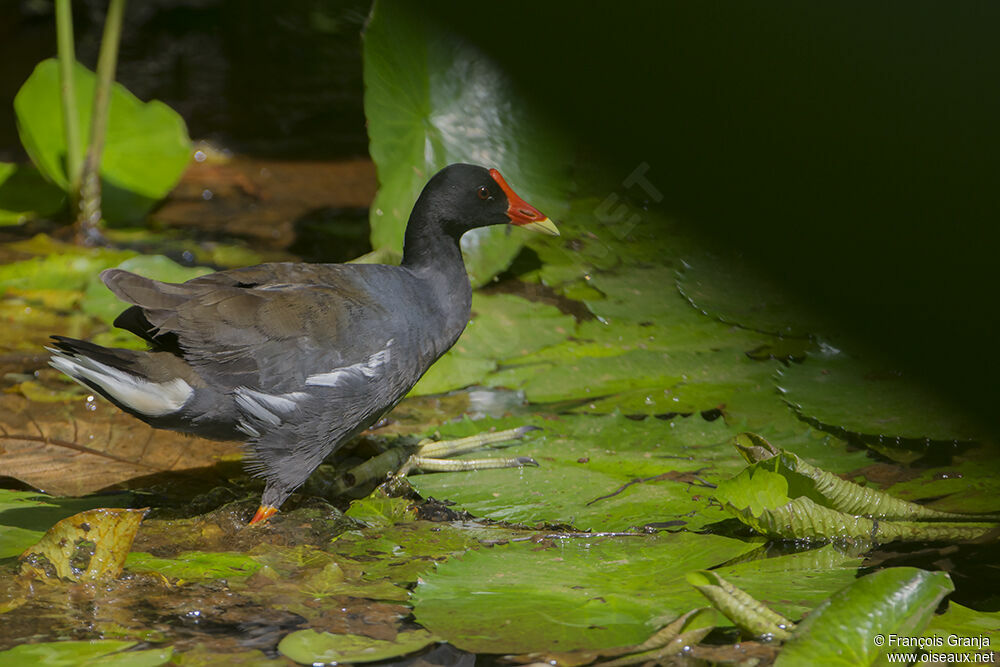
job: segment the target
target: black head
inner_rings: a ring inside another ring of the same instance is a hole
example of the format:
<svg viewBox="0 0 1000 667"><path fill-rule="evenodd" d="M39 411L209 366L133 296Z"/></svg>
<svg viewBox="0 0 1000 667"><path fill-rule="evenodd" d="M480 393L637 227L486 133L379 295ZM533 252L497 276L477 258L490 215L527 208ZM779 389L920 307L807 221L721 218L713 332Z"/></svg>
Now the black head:
<svg viewBox="0 0 1000 667"><path fill-rule="evenodd" d="M496 169L488 169L474 165L457 163L447 166L432 177L422 192L414 209L414 214L441 226L447 234L456 238L471 229L493 225L509 224L557 235L558 231L545 215L527 203L513 191Z"/></svg>

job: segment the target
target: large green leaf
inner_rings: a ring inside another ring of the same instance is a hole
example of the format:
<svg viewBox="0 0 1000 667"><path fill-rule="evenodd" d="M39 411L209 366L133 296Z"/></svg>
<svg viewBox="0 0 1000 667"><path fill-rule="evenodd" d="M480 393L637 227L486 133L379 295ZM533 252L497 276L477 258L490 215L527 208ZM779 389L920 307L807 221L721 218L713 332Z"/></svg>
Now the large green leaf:
<svg viewBox="0 0 1000 667"><path fill-rule="evenodd" d="M484 53L429 19L418 6L399 3L376 2L364 38L365 107L372 157L376 164L380 188L371 209L372 246L401 249L404 229L413 204L426 182L436 171L453 162L467 162L498 168L517 193L555 219L565 210L560 204L568 188L569 155L552 131L516 90L504 72ZM479 229L465 235L462 244L472 284L479 286L507 267L519 251L527 233L502 226Z"/></svg>
<svg viewBox="0 0 1000 667"><path fill-rule="evenodd" d="M166 105L156 100L143 103L118 83L112 89L107 131L101 164L103 216L111 223L139 220L174 187L191 158L190 142L183 119ZM57 60L49 59L39 64L15 97L14 104L21 141L32 160L45 176L64 190L69 187L66 164L66 147ZM74 67L75 109L81 131L81 153L88 143L96 76L78 62Z"/></svg>
<svg viewBox="0 0 1000 667"><path fill-rule="evenodd" d="M8 163L0 163L0 226L19 224L31 219L55 215L65 204L66 196L60 189L43 179L36 168Z"/></svg>
<svg viewBox="0 0 1000 667"><path fill-rule="evenodd" d="M891 649L889 642L891 637L919 637L941 599L954 588L947 574L940 572L931 573L912 567L886 569L860 579L835 595L809 615L797 628L794 638L785 644L775 663L776 667L786 667L802 665L860 667L873 664ZM896 653L913 651L896 649Z"/></svg>

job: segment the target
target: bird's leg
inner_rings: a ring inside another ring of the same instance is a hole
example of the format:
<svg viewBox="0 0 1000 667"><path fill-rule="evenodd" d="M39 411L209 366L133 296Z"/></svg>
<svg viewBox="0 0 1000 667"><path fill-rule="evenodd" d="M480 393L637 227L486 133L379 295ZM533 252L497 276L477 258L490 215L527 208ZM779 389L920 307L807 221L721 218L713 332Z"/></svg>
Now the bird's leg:
<svg viewBox="0 0 1000 667"><path fill-rule="evenodd" d="M510 440L519 439L529 432L539 428L532 426L525 426L496 432L489 432L452 440L435 441L426 439L418 443L418 448L395 474L401 478L414 470L429 472L445 472L530 466L538 466L537 462L531 457L486 458L480 459L450 460L451 457Z"/></svg>
<svg viewBox="0 0 1000 667"><path fill-rule="evenodd" d="M538 466L537 462L531 457L516 457L461 460L447 460L450 457L499 443L521 438L528 432L539 429L533 426L524 426L513 429L481 434L453 440L437 441L426 439L411 447L393 447L344 473L329 491L331 495L341 495L367 483L389 474L396 483L412 471L438 472L530 466Z"/></svg>

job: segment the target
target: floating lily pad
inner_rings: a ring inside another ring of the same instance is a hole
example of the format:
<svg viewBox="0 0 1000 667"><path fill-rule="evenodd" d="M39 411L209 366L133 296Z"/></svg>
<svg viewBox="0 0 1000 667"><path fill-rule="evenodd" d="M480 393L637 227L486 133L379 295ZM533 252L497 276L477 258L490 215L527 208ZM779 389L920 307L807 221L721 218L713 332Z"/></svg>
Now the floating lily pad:
<svg viewBox="0 0 1000 667"><path fill-rule="evenodd" d="M172 648L153 649L137 651L127 651L138 643L133 641L94 640L23 644L5 651L0 651L0 664L17 665L29 665L40 667L61 667L67 665L83 667L154 667L170 662L173 652Z"/></svg>
<svg viewBox="0 0 1000 667"><path fill-rule="evenodd" d="M775 663L776 667L799 665L833 666L846 664L862 666L875 664L889 650L888 637L919 637L941 599L955 588L947 574L906 567L888 569L863 577L836 594L809 615L797 628L792 639L785 644ZM887 641L878 643L877 636Z"/></svg>
<svg viewBox="0 0 1000 667"><path fill-rule="evenodd" d="M145 104L116 82L112 88L107 130L101 163L102 207L104 218L115 223L139 220L174 187L191 158L191 147L183 119L165 104L155 100ZM64 190L70 188L65 163L67 150L63 128L63 106L59 103L61 87L57 60L49 59L40 63L16 95L14 103L22 143L32 160L45 176ZM88 139L96 78L93 72L76 62L73 72L76 100L73 106L78 116L78 126L84 130L79 138L81 155Z"/></svg>
<svg viewBox="0 0 1000 667"><path fill-rule="evenodd" d="M587 537L532 543L517 543L471 553L440 566L434 573L426 575L413 594L414 611L417 621L455 646L473 652L499 653L607 648L641 643L660 627L689 610L704 605L700 595L682 580L687 571L713 566L753 549L752 545L719 536L681 533L640 539Z"/></svg>
<svg viewBox="0 0 1000 667"><path fill-rule="evenodd" d="M284 637L278 645L278 652L297 662L306 664L355 663L374 662L404 655L420 650L438 640L424 629L400 632L394 640L389 641L358 635L341 635L311 630L299 630Z"/></svg>
<svg viewBox="0 0 1000 667"><path fill-rule="evenodd" d="M516 94L511 80L486 54L416 9L392 3L376 2L364 35L365 110L372 157L376 165L380 187L371 209L372 246L401 249L404 229L414 201L430 176L451 162L467 162L498 168L518 195L558 221L563 209L559 204L568 188L568 152L541 115L531 109L530 101ZM479 286L507 267L519 251L528 232L502 227L487 227L467 233L461 241L472 283Z"/></svg>
<svg viewBox="0 0 1000 667"><path fill-rule="evenodd" d="M830 327L822 318L817 316L788 289L742 257L722 257L703 253L685 258L683 269L677 278L677 287L687 300L698 310L721 321L764 332L784 336L804 336L823 332Z"/></svg>
<svg viewBox="0 0 1000 667"><path fill-rule="evenodd" d="M813 357L801 364L794 364L778 371L777 383L785 398L803 416L830 427L839 427L854 433L892 438L928 439L945 441L982 439L990 435L942 393L923 385L915 378L895 369L840 354L821 357Z"/></svg>

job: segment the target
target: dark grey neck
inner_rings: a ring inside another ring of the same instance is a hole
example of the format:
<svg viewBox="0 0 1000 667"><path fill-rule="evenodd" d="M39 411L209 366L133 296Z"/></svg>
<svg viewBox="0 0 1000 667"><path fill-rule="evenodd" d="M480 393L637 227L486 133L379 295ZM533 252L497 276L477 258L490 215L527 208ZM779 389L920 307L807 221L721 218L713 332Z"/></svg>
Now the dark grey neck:
<svg viewBox="0 0 1000 667"><path fill-rule="evenodd" d="M468 321L471 305L471 289L460 247L459 239L445 231L445 226L420 215L422 210L418 202L409 221L406 232L401 266L409 270L418 278L426 282L435 307L444 321L444 332L448 348L461 333Z"/></svg>

